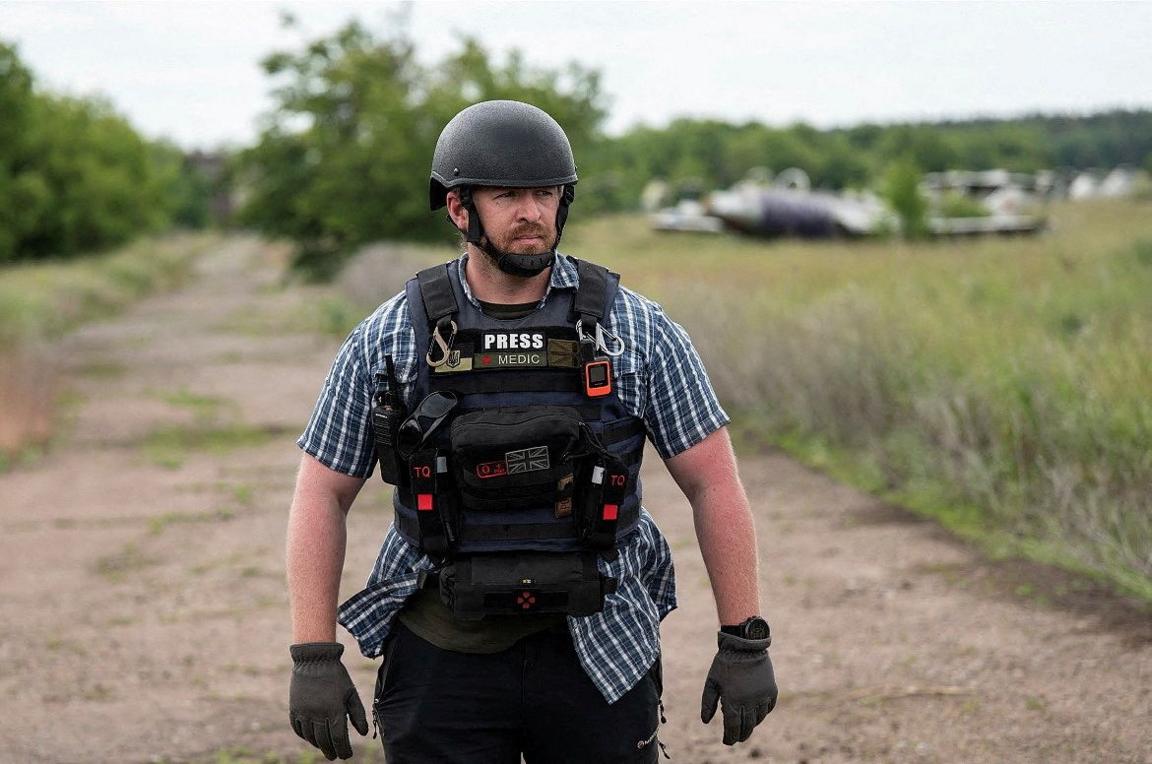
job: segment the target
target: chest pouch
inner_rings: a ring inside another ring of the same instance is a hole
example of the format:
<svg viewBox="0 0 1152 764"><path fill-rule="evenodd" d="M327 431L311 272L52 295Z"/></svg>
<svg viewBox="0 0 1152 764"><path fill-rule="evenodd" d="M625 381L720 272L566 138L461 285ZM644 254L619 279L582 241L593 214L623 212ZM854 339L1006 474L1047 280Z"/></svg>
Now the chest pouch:
<svg viewBox="0 0 1152 764"><path fill-rule="evenodd" d="M528 553L520 552L472 555L452 562L433 576L425 576L423 586L438 588L442 600L458 619L474 620L493 615L513 615L531 613L560 613L581 616L602 611L605 596L617 590L617 580L599 573L595 552L553 553Z"/></svg>
<svg viewBox="0 0 1152 764"><path fill-rule="evenodd" d="M581 420L574 409L556 406L492 408L463 414L455 419L450 429L451 452L461 508L470 511L506 511L554 506L557 518L572 514L572 491L578 459L584 455Z"/></svg>

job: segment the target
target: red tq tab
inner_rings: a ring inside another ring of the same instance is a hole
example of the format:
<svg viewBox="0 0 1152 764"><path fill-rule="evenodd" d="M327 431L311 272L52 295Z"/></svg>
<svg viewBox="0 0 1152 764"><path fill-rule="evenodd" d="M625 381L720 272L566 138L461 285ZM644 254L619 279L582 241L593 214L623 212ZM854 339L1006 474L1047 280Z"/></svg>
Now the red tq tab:
<svg viewBox="0 0 1152 764"><path fill-rule="evenodd" d="M429 511L433 510L433 494L422 493L417 495L417 507L418 511Z"/></svg>
<svg viewBox="0 0 1152 764"><path fill-rule="evenodd" d="M618 514L618 505L614 504L607 504L603 506L602 519L606 521L613 521L617 520Z"/></svg>

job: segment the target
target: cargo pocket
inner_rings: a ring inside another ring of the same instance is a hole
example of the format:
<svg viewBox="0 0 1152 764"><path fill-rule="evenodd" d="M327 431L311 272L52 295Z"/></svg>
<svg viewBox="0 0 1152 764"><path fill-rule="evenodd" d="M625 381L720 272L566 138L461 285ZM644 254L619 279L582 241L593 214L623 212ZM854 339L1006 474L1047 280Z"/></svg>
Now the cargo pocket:
<svg viewBox="0 0 1152 764"><path fill-rule="evenodd" d="M528 509L554 503L559 489L573 472L573 461L581 448L582 422L576 410L566 407L540 406L536 407L513 407L477 411L458 416L451 426L451 446L461 505L466 509L478 511L495 511Z"/></svg>

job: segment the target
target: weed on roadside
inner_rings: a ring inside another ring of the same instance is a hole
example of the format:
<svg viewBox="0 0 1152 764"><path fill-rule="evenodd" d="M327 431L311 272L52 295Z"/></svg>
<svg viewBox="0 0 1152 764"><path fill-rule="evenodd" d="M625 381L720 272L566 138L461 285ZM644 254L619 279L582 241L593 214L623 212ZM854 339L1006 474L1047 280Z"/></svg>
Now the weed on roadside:
<svg viewBox="0 0 1152 764"><path fill-rule="evenodd" d="M114 554L99 558L94 565L94 571L99 575L112 582L116 583L124 581L128 575L159 564L158 560L143 554L135 543L130 543Z"/></svg>
<svg viewBox="0 0 1152 764"><path fill-rule="evenodd" d="M193 760L197 764L318 764L325 759L319 751L309 748L298 752L287 754L269 751L260 752L239 746L233 746L218 751L206 757ZM353 745L354 761L360 764L381 764L385 761L381 746L371 744ZM301 746L307 746L306 743L301 742Z"/></svg>
<svg viewBox="0 0 1152 764"><path fill-rule="evenodd" d="M184 388L173 391L156 391L152 394L170 405L190 411L198 419L211 419L217 417L226 409L235 409L235 403L223 397L198 394Z"/></svg>
<svg viewBox="0 0 1152 764"><path fill-rule="evenodd" d="M173 524L184 524L226 522L235 518L235 513L229 510L216 510L209 512L200 513L188 512L169 512L151 518L149 522L149 532L153 535L158 535Z"/></svg>
<svg viewBox="0 0 1152 764"><path fill-rule="evenodd" d="M223 455L238 449L255 447L290 435L289 428L277 426L258 427L242 424L221 424L199 423L191 426L166 425L150 432L141 442L140 447L145 457L156 465L170 469L179 469L191 455L201 453Z"/></svg>
<svg viewBox="0 0 1152 764"><path fill-rule="evenodd" d="M98 360L82 365L74 371L77 375L93 379L110 380L118 379L124 376L127 372L127 368L124 364L107 360Z"/></svg>
<svg viewBox="0 0 1152 764"><path fill-rule="evenodd" d="M237 505L244 507L251 506L254 501L255 493L254 487L249 484L242 483L231 485L231 490L232 498Z"/></svg>

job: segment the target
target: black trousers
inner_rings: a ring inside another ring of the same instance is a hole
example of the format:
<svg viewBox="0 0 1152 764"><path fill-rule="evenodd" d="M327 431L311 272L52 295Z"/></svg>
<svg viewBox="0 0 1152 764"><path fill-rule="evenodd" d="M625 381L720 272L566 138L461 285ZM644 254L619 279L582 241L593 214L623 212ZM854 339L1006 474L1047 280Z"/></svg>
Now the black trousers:
<svg viewBox="0 0 1152 764"><path fill-rule="evenodd" d="M417 636L396 621L379 672L373 706L387 760L392 764L521 764L549 764L634 763L652 764L659 760L658 728L660 723L660 662L616 703L608 705L580 665L567 631L555 629L527 637L497 654L467 654L443 650Z"/></svg>

